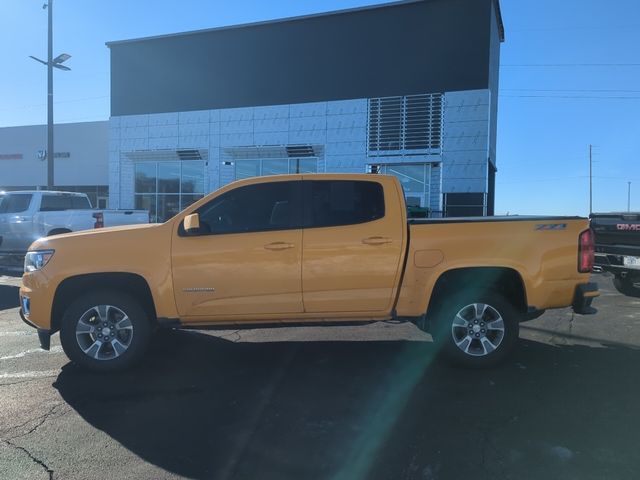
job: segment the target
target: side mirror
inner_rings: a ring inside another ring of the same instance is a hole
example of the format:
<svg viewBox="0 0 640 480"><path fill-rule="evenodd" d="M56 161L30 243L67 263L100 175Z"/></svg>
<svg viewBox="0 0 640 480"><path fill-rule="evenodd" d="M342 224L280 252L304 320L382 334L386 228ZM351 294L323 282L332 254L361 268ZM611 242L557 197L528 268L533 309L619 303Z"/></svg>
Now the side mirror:
<svg viewBox="0 0 640 480"><path fill-rule="evenodd" d="M200 228L200 221L198 212L185 216L183 220L183 225L184 229L187 234L194 234L198 232Z"/></svg>

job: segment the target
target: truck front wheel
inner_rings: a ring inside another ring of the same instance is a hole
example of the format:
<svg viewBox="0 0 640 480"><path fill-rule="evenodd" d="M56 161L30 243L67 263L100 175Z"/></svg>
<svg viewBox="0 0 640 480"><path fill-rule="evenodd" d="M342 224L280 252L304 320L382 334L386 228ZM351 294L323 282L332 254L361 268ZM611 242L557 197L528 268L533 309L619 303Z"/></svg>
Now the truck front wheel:
<svg viewBox="0 0 640 480"><path fill-rule="evenodd" d="M71 361L84 368L96 371L112 371L126 369L135 363L143 354L148 344L151 331L149 320L144 310L137 301L127 294L115 291L99 291L85 294L72 303L66 310L62 318L60 335L63 349Z"/></svg>
<svg viewBox="0 0 640 480"><path fill-rule="evenodd" d="M498 294L487 293L475 295L461 295L458 299L454 298L447 300L437 309L432 330L434 340L445 356L456 364L468 367L475 367L479 368L493 366L505 358L513 349L517 342L519 334L519 318L516 310L505 298Z"/></svg>

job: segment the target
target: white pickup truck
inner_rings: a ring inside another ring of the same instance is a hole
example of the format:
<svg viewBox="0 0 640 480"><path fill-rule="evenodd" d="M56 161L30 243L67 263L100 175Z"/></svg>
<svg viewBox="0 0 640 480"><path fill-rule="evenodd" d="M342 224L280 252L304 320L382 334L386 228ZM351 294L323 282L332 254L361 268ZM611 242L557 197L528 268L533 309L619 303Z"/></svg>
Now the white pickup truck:
<svg viewBox="0 0 640 480"><path fill-rule="evenodd" d="M0 193L0 257L24 255L32 242L42 237L109 226L149 223L149 212L145 210L94 210L87 195L80 193L52 191L18 191L12 192Z"/></svg>

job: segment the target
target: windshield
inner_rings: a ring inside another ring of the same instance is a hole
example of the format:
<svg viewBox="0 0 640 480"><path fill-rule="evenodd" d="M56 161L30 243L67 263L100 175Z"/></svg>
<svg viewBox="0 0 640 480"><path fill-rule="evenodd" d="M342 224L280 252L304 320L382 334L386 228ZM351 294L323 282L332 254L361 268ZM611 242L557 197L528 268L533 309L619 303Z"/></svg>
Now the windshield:
<svg viewBox="0 0 640 480"><path fill-rule="evenodd" d="M7 194L0 196L0 213L19 213L28 210L31 201L32 195L30 194Z"/></svg>

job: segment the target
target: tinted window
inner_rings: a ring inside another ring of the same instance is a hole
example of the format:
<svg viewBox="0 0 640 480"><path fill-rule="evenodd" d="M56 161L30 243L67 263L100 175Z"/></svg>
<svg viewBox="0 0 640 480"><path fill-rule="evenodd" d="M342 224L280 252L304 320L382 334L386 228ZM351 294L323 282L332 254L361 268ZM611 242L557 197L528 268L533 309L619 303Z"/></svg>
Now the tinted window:
<svg viewBox="0 0 640 480"><path fill-rule="evenodd" d="M216 234L249 232L301 228L301 219L300 182L273 182L246 186L235 189L224 194L201 207L197 211L200 216L201 234L212 233Z"/></svg>
<svg viewBox="0 0 640 480"><path fill-rule="evenodd" d="M305 199L310 208L306 208L307 214L305 225L309 227L324 227L363 223L375 220L384 217L385 212L384 195L382 185L376 182L362 181L307 181L305 189Z"/></svg>
<svg viewBox="0 0 640 480"><path fill-rule="evenodd" d="M19 213L28 210L32 198L32 194L7 194L0 197L0 213Z"/></svg>
<svg viewBox="0 0 640 480"><path fill-rule="evenodd" d="M86 197L69 195L43 195L40 211L60 211L72 209L89 209L91 207Z"/></svg>

